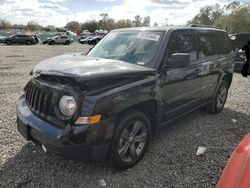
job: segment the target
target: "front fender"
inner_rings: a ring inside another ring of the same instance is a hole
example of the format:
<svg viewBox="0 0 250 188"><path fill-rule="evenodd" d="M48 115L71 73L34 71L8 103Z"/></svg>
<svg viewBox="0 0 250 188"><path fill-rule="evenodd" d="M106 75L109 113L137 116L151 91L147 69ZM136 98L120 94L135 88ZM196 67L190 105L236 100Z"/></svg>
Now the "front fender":
<svg viewBox="0 0 250 188"><path fill-rule="evenodd" d="M97 114L101 114L103 119L114 117L121 112L130 107L145 101L152 100L156 100L159 106L159 97L157 78L155 77L150 77L148 78L131 83L122 86L108 91L95 96L86 96L83 102L81 112L81 116L89 116Z"/></svg>

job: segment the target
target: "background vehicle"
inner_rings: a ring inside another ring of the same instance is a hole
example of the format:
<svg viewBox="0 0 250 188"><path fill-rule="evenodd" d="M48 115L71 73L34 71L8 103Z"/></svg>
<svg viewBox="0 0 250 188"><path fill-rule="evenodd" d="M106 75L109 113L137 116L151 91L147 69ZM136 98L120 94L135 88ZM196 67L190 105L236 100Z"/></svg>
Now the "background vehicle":
<svg viewBox="0 0 250 188"><path fill-rule="evenodd" d="M50 45L59 44L69 45L69 44L73 43L73 39L67 36L63 35L58 35L60 36L56 36L52 38L47 38L47 40L43 42L43 44L47 44L46 43Z"/></svg>
<svg viewBox="0 0 250 188"><path fill-rule="evenodd" d="M231 42L226 31L205 27L185 27L181 28L133 28L116 30L111 32L103 39L85 56L78 54L71 54L59 56L42 62L35 67L32 72L34 76L25 87L25 93L19 100L17 106L17 119L19 132L28 140L32 140L42 144L43 151L56 152L65 157L70 158L88 157L101 160L108 158L110 164L116 168L123 169L132 167L141 160L149 144L152 132L157 131L159 127L164 125L194 110L204 106L212 113L219 113L223 108L227 98L228 90L231 84L233 75L233 55Z"/></svg>
<svg viewBox="0 0 250 188"><path fill-rule="evenodd" d="M83 44L87 44L89 40L93 38L93 36L86 36L84 37L82 39L82 36L79 40L78 39L79 43Z"/></svg>
<svg viewBox="0 0 250 188"><path fill-rule="evenodd" d="M3 43L8 44L6 45L17 44L25 44L27 45L36 44L35 38L32 36L21 34L14 34L16 35L12 35L12 36L0 39L0 42Z"/></svg>
<svg viewBox="0 0 250 188"><path fill-rule="evenodd" d="M250 172L250 165L249 167L250 159L250 133L248 133L234 151L231 156L227 164L219 181L216 187L217 188L248 188L250 184L249 174Z"/></svg>
<svg viewBox="0 0 250 188"><path fill-rule="evenodd" d="M243 46L247 44L248 41L250 41L250 33L239 33L237 34L232 34L231 33L230 38L232 42L233 49L235 53L234 58L235 62L235 66L234 70L237 72L241 72L242 69L245 62L246 57L245 56L245 52L244 52L241 50Z"/></svg>
<svg viewBox="0 0 250 188"><path fill-rule="evenodd" d="M102 38L102 36L95 36L89 39L88 40L88 44L93 45L97 44Z"/></svg>

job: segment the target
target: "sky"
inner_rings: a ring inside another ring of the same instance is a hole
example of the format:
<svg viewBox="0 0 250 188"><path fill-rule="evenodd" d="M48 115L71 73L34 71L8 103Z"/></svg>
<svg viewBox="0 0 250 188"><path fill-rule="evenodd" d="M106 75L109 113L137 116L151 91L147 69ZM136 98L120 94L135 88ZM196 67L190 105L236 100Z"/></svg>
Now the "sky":
<svg viewBox="0 0 250 188"><path fill-rule="evenodd" d="M166 25L166 18L168 24L177 25L182 25L195 16L199 12L200 8L205 6L219 4L222 6L234 1L232 0L0 0L0 19L5 19L9 21L13 24L27 24L28 21L34 21L45 26L50 25L54 25L58 27L62 27L66 25L67 22L75 20L76 21L83 22L94 19L101 20L100 13L108 13L110 18L117 20L122 19L133 19L137 14L143 17L150 16L152 26L156 21L160 27ZM240 0L240 2L250 2L250 0Z"/></svg>

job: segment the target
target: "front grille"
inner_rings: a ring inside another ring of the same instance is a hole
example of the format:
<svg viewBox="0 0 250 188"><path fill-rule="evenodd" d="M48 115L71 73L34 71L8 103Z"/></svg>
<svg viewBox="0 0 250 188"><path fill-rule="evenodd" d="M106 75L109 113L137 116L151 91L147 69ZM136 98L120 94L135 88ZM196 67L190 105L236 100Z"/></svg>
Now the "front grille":
<svg viewBox="0 0 250 188"><path fill-rule="evenodd" d="M66 117L62 116L57 107L60 99L63 95L73 95L73 93L69 92L70 89L65 90L65 86L63 89L59 89L55 87L54 87L46 82L43 82L39 80L33 79L27 83L27 84L24 89L26 102L31 112L40 118L47 121L59 126L65 127L68 123L74 122L76 117L75 116L71 117Z"/></svg>
<svg viewBox="0 0 250 188"><path fill-rule="evenodd" d="M30 81L29 81L25 88L25 97L28 105L31 111L41 116L46 117L48 114L50 107L52 97L51 94L46 91L44 91L35 84L34 84L32 80Z"/></svg>

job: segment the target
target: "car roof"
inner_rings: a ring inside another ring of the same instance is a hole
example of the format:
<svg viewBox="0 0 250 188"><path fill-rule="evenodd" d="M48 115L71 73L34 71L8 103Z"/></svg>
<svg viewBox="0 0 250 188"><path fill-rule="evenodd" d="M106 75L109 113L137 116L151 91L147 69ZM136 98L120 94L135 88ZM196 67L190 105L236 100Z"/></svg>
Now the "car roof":
<svg viewBox="0 0 250 188"><path fill-rule="evenodd" d="M218 31L227 32L224 30L211 27L203 27L205 26L199 27L188 27L190 26L182 27L178 26L174 26L172 27L136 27L128 28L124 28L113 30L114 31L137 31L135 30L144 31L162 31L166 32L170 30L174 31L177 30L205 30L214 31Z"/></svg>

